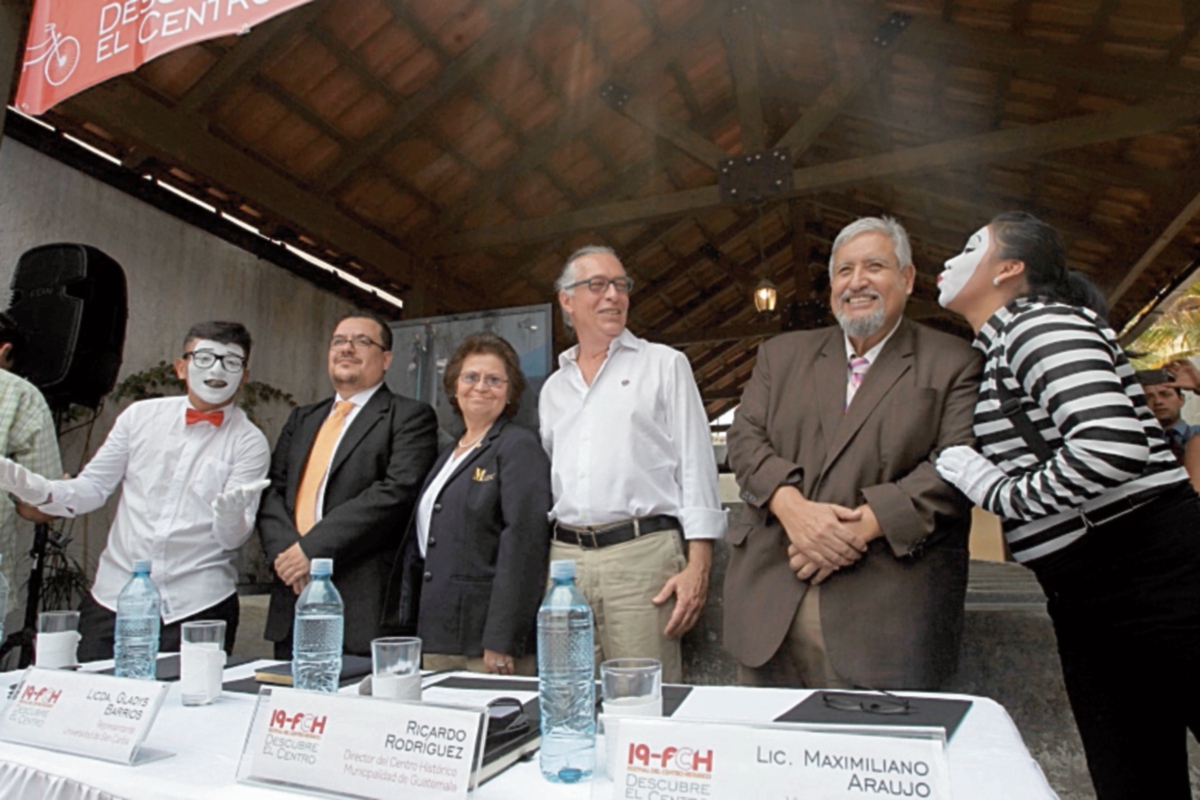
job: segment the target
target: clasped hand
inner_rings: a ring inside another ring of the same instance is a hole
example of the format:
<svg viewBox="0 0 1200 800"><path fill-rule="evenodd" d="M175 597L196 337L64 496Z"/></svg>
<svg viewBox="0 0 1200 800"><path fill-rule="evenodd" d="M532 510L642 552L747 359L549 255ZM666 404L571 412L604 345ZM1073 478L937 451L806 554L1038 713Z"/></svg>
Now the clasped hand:
<svg viewBox="0 0 1200 800"><path fill-rule="evenodd" d="M779 488L772 496L769 506L784 528L790 542L788 549L789 564L799 578L818 585L839 569L851 565L860 559L867 548L867 541L874 536L858 523L866 522L864 509L851 509L837 504L813 502L805 499L795 487L785 486Z"/></svg>

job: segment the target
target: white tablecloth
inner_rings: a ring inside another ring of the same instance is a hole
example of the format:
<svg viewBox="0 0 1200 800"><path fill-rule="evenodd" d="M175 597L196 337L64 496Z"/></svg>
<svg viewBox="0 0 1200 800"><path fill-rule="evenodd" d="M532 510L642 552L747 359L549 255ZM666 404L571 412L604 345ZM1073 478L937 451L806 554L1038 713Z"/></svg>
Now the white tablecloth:
<svg viewBox="0 0 1200 800"><path fill-rule="evenodd" d="M216 798L223 800L272 800L286 795L277 790L236 783L235 775L257 697L249 694L226 693L211 706L183 708L175 682L144 746L176 753L171 758L131 767L0 742L0 798L71 800L104 800L108 797L153 800ZM1055 797L1004 708L990 699L963 695L946 695L971 700L973 705L947 747L953 796L965 800L1034 800ZM810 694L804 690L756 689L737 687L696 687L674 714L672 719L768 721L787 711ZM479 800L526 800L539 797L590 800L590 785L560 786L543 781L535 759L530 763L520 763L476 790ZM255 664L227 669L226 681L251 676ZM7 686L20 678L20 673L0 674L0 685Z"/></svg>

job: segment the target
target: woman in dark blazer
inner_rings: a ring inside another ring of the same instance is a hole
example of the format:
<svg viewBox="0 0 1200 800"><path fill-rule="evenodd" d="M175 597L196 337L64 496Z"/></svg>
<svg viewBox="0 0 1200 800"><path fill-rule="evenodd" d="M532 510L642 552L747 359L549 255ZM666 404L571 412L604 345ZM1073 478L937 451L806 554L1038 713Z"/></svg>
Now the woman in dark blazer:
<svg viewBox="0 0 1200 800"><path fill-rule="evenodd" d="M536 674L533 650L536 616L545 583L549 550L550 464L536 434L511 422L526 384L516 353L507 341L489 333L469 336L454 353L444 373L444 389L467 428L456 444L441 454L428 475L389 584L385 608L384 627L421 637L425 669L465 669L502 674Z"/></svg>

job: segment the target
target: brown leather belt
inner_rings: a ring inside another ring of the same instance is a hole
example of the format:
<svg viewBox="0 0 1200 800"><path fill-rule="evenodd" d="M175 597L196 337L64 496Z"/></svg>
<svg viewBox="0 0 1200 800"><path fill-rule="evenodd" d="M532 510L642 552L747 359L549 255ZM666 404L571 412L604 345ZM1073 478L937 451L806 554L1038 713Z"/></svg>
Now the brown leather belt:
<svg viewBox="0 0 1200 800"><path fill-rule="evenodd" d="M665 530L682 530L678 519L669 515L655 515L607 525L578 527L555 522L553 527L552 536L554 540L588 549L599 549L633 540L642 536Z"/></svg>

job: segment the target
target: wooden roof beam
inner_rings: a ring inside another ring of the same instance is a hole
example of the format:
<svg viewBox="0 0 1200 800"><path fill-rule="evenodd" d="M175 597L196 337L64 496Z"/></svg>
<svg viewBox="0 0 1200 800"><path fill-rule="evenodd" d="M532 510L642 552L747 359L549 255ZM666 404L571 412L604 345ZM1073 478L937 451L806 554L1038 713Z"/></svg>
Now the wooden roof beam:
<svg viewBox="0 0 1200 800"><path fill-rule="evenodd" d="M390 150L408 128L489 66L498 56L503 48L511 44L514 33L523 30L528 19L541 11L542 3L523 3L518 4L460 56L449 63L435 79L421 88L399 107L394 115L359 143L349 156L334 163L321 178L320 183L326 191L333 191L354 174Z"/></svg>
<svg viewBox="0 0 1200 800"><path fill-rule="evenodd" d="M257 71L260 65L275 53L277 47L300 30L312 24L330 4L326 2L313 2L299 8L294 9L255 28L244 37L240 37L232 49L220 57L196 84L192 86L176 105L176 110L182 112L200 112L211 99L224 95L231 86Z"/></svg>
<svg viewBox="0 0 1200 800"><path fill-rule="evenodd" d="M1013 68L1021 78L1040 78L1053 83L1076 81L1088 88L1143 96L1173 93L1194 95L1200 92L1196 71L1167 63L1115 59L1095 47L1060 44L1051 40L1008 34L925 18L921 38L906 44L907 55L940 65L963 65ZM1120 64L1128 64L1130 69L1119 69Z"/></svg>
<svg viewBox="0 0 1200 800"><path fill-rule="evenodd" d="M827 128L843 111L865 85L873 80L883 66L889 63L895 54L903 51L903 43L922 36L923 20L916 20L907 27L901 39L901 44L883 49L876 47L861 65L856 61L843 60L836 78L825 87L812 105L776 143L774 147L791 147L793 160L798 160Z"/></svg>
<svg viewBox="0 0 1200 800"><path fill-rule="evenodd" d="M554 124L525 141L516 155L482 182L466 202L444 212L442 220L430 234L429 239L458 235L453 233L467 216L479 208L490 203L511 179L535 169L553 152L593 125L600 114L607 106L597 94L580 100ZM614 78L634 94L658 81L668 65L695 48L695 38L705 34L718 24L728 9L722 0L709 0L705 8L671 37L655 44L645 56L635 59L626 73Z"/></svg>
<svg viewBox="0 0 1200 800"><path fill-rule="evenodd" d="M110 81L66 101L67 112L78 118L86 119L169 162L180 164L251 199L267 213L292 222L312 236L344 252L353 253L363 262L397 281L410 285L419 279L412 255L375 230L348 217L333 204L306 191L236 147L206 132L192 115L170 109L123 81Z"/></svg>
<svg viewBox="0 0 1200 800"><path fill-rule="evenodd" d="M647 102L634 96L619 102L610 102L610 106L619 113L635 122L705 166L715 171L718 163L729 155L725 150L695 131L686 124L666 114L661 114Z"/></svg>
<svg viewBox="0 0 1200 800"><path fill-rule="evenodd" d="M1175 238L1183 228L1200 214L1200 193L1198 193L1171 221L1150 246L1133 265L1123 279L1109 294L1107 300L1110 308L1114 308L1127 292L1153 263L1162 252Z"/></svg>
<svg viewBox="0 0 1200 800"><path fill-rule="evenodd" d="M766 148L766 128L762 104L762 89L759 73L759 45L754 11L748 0L734 0L724 38L737 103L743 152L756 152Z"/></svg>
<svg viewBox="0 0 1200 800"><path fill-rule="evenodd" d="M779 198L801 196L822 189L881 179L890 176L925 172L952 165L975 163L1006 157L1026 157L1170 129L1200 119L1200 98L1174 98L1116 110L1076 116L1038 125L1014 128L800 169L793 172L793 189ZM696 212L722 205L717 186L711 186L588 208L499 227L465 232L432 242L433 254L459 253L499 245L513 244L627 223L642 222Z"/></svg>

